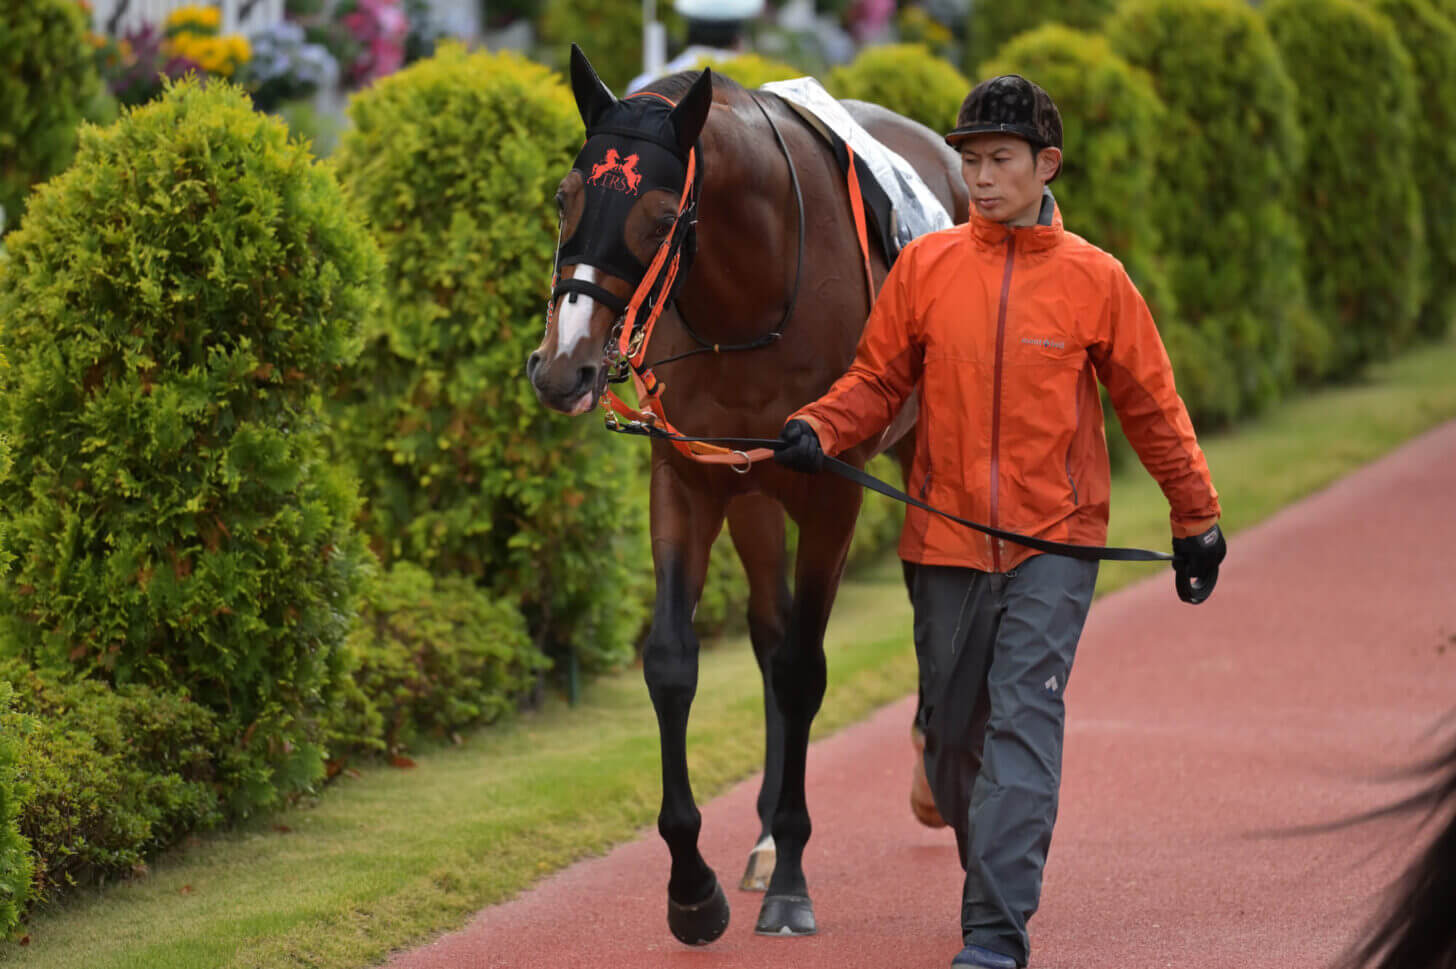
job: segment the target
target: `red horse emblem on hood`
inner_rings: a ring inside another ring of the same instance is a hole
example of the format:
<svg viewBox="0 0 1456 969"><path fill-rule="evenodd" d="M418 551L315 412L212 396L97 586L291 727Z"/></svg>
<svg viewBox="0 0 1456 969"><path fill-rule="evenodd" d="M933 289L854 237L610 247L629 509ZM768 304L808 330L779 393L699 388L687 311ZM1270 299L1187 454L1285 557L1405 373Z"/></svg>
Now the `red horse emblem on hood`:
<svg viewBox="0 0 1456 969"><path fill-rule="evenodd" d="M608 148L602 162L593 166L587 182L628 194L637 194L642 175L635 169L640 157L636 154L628 155L624 161L615 148Z"/></svg>

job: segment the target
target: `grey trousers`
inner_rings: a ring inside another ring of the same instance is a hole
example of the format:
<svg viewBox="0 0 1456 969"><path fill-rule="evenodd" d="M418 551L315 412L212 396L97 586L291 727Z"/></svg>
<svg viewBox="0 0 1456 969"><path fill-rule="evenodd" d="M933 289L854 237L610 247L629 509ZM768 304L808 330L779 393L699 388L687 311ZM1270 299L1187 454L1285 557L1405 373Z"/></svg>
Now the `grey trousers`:
<svg viewBox="0 0 1456 969"><path fill-rule="evenodd" d="M954 829L965 873L962 906L963 940L1009 956L1025 967L1030 954L1026 922L1038 908L1044 868L1057 811L1065 712L1063 695L1094 590L1099 565L1051 555L1036 555L1007 573L988 573L966 568L918 565L911 580L915 640L922 698L921 725L925 735L925 769L940 814Z"/></svg>

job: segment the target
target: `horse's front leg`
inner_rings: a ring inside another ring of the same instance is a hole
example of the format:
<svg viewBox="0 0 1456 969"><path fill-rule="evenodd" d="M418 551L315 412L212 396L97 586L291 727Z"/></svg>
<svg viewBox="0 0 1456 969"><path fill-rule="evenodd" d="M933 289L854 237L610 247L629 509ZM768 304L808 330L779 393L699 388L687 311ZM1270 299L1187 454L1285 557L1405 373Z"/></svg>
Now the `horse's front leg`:
<svg viewBox="0 0 1456 969"><path fill-rule="evenodd" d="M804 784L810 728L827 686L823 637L851 540L861 498L858 487L828 474L816 476L801 493L806 500L792 502L788 508L800 527L793 603L786 635L770 661L774 694L784 719L785 744L781 794L772 824L777 859L756 926L757 933L771 935L808 935L818 931L802 863L803 852L812 831Z"/></svg>
<svg viewBox="0 0 1456 969"><path fill-rule="evenodd" d="M710 547L722 523L723 503L706 488L691 486L667 460L657 459L652 467L651 526L656 592L653 620L643 651L644 675L659 724L663 792L657 827L671 854L671 872L668 887L668 926L676 938L689 945L708 944L722 935L729 922L729 905L712 869L705 863L697 847L701 820L689 783L686 748L687 721L697 685L699 643L692 627L692 617L705 577Z"/></svg>
<svg viewBox="0 0 1456 969"><path fill-rule="evenodd" d="M765 753L763 777L757 803L760 831L739 887L746 891L766 891L776 861L772 832L773 817L779 801L783 768L784 722L773 689L771 660L787 629L792 600L787 578L785 511L777 501L765 495L750 495L737 498L728 505L727 520L733 543L746 572L749 587L748 622L751 642L763 681L765 721Z"/></svg>

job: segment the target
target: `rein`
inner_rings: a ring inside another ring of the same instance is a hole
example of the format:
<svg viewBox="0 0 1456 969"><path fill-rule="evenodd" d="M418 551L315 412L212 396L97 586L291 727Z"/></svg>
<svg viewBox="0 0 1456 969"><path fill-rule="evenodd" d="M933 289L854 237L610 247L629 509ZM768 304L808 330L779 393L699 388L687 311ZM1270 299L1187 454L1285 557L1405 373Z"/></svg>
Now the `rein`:
<svg viewBox="0 0 1456 969"><path fill-rule="evenodd" d="M1163 562L1173 560L1171 554L1138 548L1091 546L1051 541L997 528L954 515L919 500L861 469L838 459L824 456L824 469L867 489L995 538L1011 542L1042 552L1085 561ZM615 432L672 441L676 444L711 444L725 449L741 463L741 470L746 471L751 464L751 455L761 452L769 455L785 446L782 441L765 439L687 437L649 423L635 422L624 424L613 421L607 426Z"/></svg>

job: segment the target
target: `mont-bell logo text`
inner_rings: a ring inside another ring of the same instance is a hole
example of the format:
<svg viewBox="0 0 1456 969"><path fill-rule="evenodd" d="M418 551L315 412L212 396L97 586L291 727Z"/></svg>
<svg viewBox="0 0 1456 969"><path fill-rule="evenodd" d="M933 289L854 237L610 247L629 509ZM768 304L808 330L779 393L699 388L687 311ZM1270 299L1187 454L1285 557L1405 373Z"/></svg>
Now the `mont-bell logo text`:
<svg viewBox="0 0 1456 969"><path fill-rule="evenodd" d="M1056 340L1046 337L1022 337L1020 341L1021 343L1046 349L1065 349L1065 341L1061 340Z"/></svg>
<svg viewBox="0 0 1456 969"><path fill-rule="evenodd" d="M637 195L642 176L636 169L639 159L638 154L630 154L624 160L615 148L608 148L602 161L594 165L587 181L607 189L633 195Z"/></svg>

